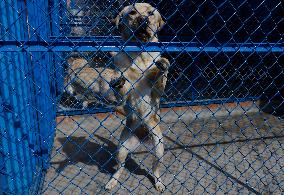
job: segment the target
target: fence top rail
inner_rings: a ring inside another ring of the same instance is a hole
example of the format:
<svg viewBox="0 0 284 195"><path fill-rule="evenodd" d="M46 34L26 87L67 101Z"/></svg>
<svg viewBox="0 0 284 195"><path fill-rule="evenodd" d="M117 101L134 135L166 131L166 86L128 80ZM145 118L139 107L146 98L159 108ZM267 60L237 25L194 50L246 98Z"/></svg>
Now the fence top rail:
<svg viewBox="0 0 284 195"><path fill-rule="evenodd" d="M284 43L238 43L214 44L204 44L193 42L178 42L140 43L124 42L117 40L118 41L111 40L107 41L98 39L87 40L73 39L68 39L66 40L40 41L30 41L26 40L20 41L0 41L0 52L53 52L76 51L102 51L106 52L115 51L119 51L132 52L143 51L174 52L284 52Z"/></svg>

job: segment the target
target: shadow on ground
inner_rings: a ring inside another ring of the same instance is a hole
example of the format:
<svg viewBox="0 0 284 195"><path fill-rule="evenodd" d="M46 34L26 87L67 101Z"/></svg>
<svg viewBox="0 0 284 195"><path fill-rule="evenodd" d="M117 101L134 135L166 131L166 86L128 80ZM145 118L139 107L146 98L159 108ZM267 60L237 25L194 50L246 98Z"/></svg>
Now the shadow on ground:
<svg viewBox="0 0 284 195"><path fill-rule="evenodd" d="M275 99L267 100L261 100L260 103L260 108L263 112L274 115L275 116L282 118L284 118L284 103L283 99L279 98Z"/></svg>
<svg viewBox="0 0 284 195"><path fill-rule="evenodd" d="M93 165L97 166L100 172L110 174L114 174L117 163L115 159L117 149L116 145L107 139L97 135L94 135L95 138L91 141L83 137L77 137L73 136L69 137L62 137L57 139L62 145L62 150L66 156L66 159L62 160L63 161L52 162L52 164L59 164L58 168L55 171L59 172L63 171L68 165L75 164L80 162L89 165ZM154 179L146 170L141 168L132 158L128 156L125 164L125 168L132 173L138 175L143 175L149 179L152 184L154 184ZM103 144L97 144L99 139Z"/></svg>

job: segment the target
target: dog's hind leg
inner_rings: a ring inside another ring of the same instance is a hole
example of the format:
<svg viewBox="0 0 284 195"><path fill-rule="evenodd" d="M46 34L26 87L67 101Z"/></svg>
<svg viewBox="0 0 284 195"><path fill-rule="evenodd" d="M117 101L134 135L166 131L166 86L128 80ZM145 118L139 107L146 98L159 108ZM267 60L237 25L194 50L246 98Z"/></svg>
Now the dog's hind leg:
<svg viewBox="0 0 284 195"><path fill-rule="evenodd" d="M158 125L153 132L153 135L155 147L155 159L153 163L153 171L155 178L155 186L157 190L161 192L165 190L165 187L161 179L160 169L163 161L164 149L162 131L161 133L160 129Z"/></svg>
<svg viewBox="0 0 284 195"><path fill-rule="evenodd" d="M158 121L160 121L154 117L152 118L150 118L146 123L148 127L150 132L151 132L154 143L154 151L155 159L153 163L153 170L155 181L155 187L158 191L162 192L165 190L165 186L162 182L160 171L161 166L163 161L164 152L163 137L162 132L159 125Z"/></svg>
<svg viewBox="0 0 284 195"><path fill-rule="evenodd" d="M110 190L116 186L118 182L118 180L120 176L124 170L125 161L129 153L132 152L139 146L140 142L138 138L134 135L132 134L125 128L122 133L120 139L121 142L118 149L117 159L118 163L118 168L117 170L105 187L108 190Z"/></svg>

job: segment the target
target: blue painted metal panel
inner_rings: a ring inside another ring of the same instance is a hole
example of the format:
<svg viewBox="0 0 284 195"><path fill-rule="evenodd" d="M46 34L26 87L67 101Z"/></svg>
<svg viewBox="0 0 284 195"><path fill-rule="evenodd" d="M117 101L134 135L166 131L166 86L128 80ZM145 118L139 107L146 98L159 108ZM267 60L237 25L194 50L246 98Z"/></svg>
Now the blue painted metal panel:
<svg viewBox="0 0 284 195"><path fill-rule="evenodd" d="M31 93L30 89L31 83L28 77L27 76L29 72L28 67L29 66L28 57L29 57L27 53L23 52L24 53L19 53L20 63L19 68L21 76L20 82L22 91L23 105L22 115L26 116L25 117L25 121L22 125L22 133L20 136L20 138L25 145L25 160L27 165L26 169L28 181L27 188L29 189L32 184L33 178L33 170L35 165L34 161L33 152L31 148L30 147L30 137L32 137L32 132L34 132L33 118L34 118L29 105L31 102ZM17 1L18 10L20 11L21 15L19 22L20 30L19 32L18 30L18 37L23 37L27 39L28 37L28 30L26 22L26 18L27 16L25 10L25 3L21 1Z"/></svg>
<svg viewBox="0 0 284 195"><path fill-rule="evenodd" d="M6 124L6 112L4 112L6 103L4 97L4 85L0 85L0 135L0 158L1 161L0 166L0 183L2 187L0 189L1 194L6 193L10 190L12 186L10 188L8 185L8 179L11 176L7 173L10 171L11 167L10 160L9 162L8 156L9 150L8 146L7 131L8 130ZM2 72L3 66L2 64L6 61L4 61L2 53L0 53L0 81L2 82L4 74L3 76Z"/></svg>
<svg viewBox="0 0 284 195"><path fill-rule="evenodd" d="M52 64L52 55L49 53L42 52L44 53L32 53L34 66L34 78L36 83L37 109L37 118L39 125L39 141L40 139L39 147L36 151L42 163L42 170L39 172L43 174L40 177L44 178L45 171L49 168L49 158L51 150L53 143L54 134L55 118L55 105L54 95L52 92L52 86L54 86L53 74L51 74L54 70L54 64ZM36 8L32 14L37 15L37 20L33 21L31 25L37 26L33 32L36 36L32 37L33 40L40 38L41 40L48 41L51 34L50 29L50 18L47 18L45 13L48 10L48 1L42 1L38 2L34 2L33 8L39 7L45 11L40 13ZM42 178L39 182L43 182Z"/></svg>
<svg viewBox="0 0 284 195"><path fill-rule="evenodd" d="M39 135L40 143L40 147L36 149L36 150L39 155L39 157L43 164L43 169L47 169L49 165L49 154L53 141L54 114L52 114L55 104L52 104L53 99L51 93L51 83L53 82L50 78L50 74L52 66L50 59L51 57L49 53L36 53L32 52L31 54L33 58L33 66L34 78L36 85L36 92L37 100L36 98L37 112L37 118L39 125L40 131ZM28 7L28 11L32 16L36 16L36 19L30 21L30 25L35 28L33 28L31 34L30 40L40 41L41 40L48 41L48 37L50 36L49 20L46 16L44 11L48 11L48 1L39 1L37 2L30 2ZM37 9L40 8L45 10L41 12Z"/></svg>
<svg viewBox="0 0 284 195"><path fill-rule="evenodd" d="M20 184L18 179L16 179L17 175L16 173L19 171L19 162L15 159L17 159L17 154L16 156L17 148L16 143L11 141L14 139L14 132L15 130L13 126L14 112L13 104L14 98L10 93L11 89L10 85L12 85L10 77L13 75L13 69L10 73L11 66L11 62L9 62L9 55L12 55L7 52L7 56L3 57L1 63L2 82L5 83L2 87L2 99L3 103L2 105L3 109L3 113L5 126L3 130L3 137L5 141L3 143L4 152L6 153L4 160L6 164L6 174L9 176L6 178L7 186L4 188L10 193L16 193L20 188ZM12 17L12 13L7 10L9 6L5 3L1 2L1 9L3 13L2 21L4 28L8 29L11 24L9 22L9 18ZM6 40L13 38L7 34L2 39Z"/></svg>
<svg viewBox="0 0 284 195"><path fill-rule="evenodd" d="M28 96L28 91L27 89L28 85L25 85L24 78L24 72L25 70L24 65L25 67L24 57L28 57L23 53L19 53L16 57L14 63L14 69L16 72L16 79L15 77L17 91L16 92L18 100L16 101L19 103L18 110L17 118L14 123L16 124L15 126L17 134L16 138L19 143L20 147L20 151L22 162L22 169L23 175L22 180L23 186L22 193L28 193L29 187L31 185L33 177L32 173L33 169L31 166L32 153L29 145L27 137L30 124L29 123L30 117L27 111L26 106L26 100ZM25 24L25 15L21 16L14 11L10 10L13 14L13 21L15 21L16 30L12 32L15 36L16 39L27 38L27 29L23 28L23 24ZM19 13L24 14L25 12L20 7L23 2L16 2L15 7ZM12 3L12 1L9 2Z"/></svg>
<svg viewBox="0 0 284 195"><path fill-rule="evenodd" d="M50 62L51 55L42 53L36 54L25 52L0 52L0 80L2 84L0 87L0 100L1 104L0 113L0 154L1 159L0 170L0 192L8 194L32 194L37 193L41 186L44 178L44 170L46 170L48 162L48 152L43 152L50 150L53 141L54 119L55 113L53 100L50 94L50 88L52 81L49 74L52 66ZM19 43L17 40L39 40L38 38L44 34L46 38L49 30L49 18L44 17L47 12L48 5L46 1L30 2L6 0L5 2L1 1L0 6L2 12L0 16L1 22L1 31L5 35L1 37L1 41L15 41ZM33 23L34 16L39 16L36 18L35 31L42 33L38 36L34 33L30 34L27 32L33 28L28 26ZM43 65L43 69L35 66L35 59L42 60ZM47 113L43 119L39 113ZM27 23L29 17L30 24ZM40 23L44 21L44 26Z"/></svg>

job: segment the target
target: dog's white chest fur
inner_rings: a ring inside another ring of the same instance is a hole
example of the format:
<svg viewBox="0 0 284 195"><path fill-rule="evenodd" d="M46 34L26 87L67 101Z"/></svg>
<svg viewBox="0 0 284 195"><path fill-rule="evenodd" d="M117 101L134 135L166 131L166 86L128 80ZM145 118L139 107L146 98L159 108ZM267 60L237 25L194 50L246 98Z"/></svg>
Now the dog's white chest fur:
<svg viewBox="0 0 284 195"><path fill-rule="evenodd" d="M147 120L156 113L156 106L154 105L153 104L151 96L151 89L147 87L143 88L142 86L137 86L135 89L130 92L131 94L127 100L126 103L129 110L129 115L128 117L132 118L132 120L136 121L137 124L142 122L142 124L144 120Z"/></svg>
<svg viewBox="0 0 284 195"><path fill-rule="evenodd" d="M123 52L119 52L118 54L114 56L114 64L119 70L123 72L124 71L130 67L131 67L139 72L143 74L144 71L152 65L154 61L158 60L160 57L160 52L131 52L127 53Z"/></svg>

